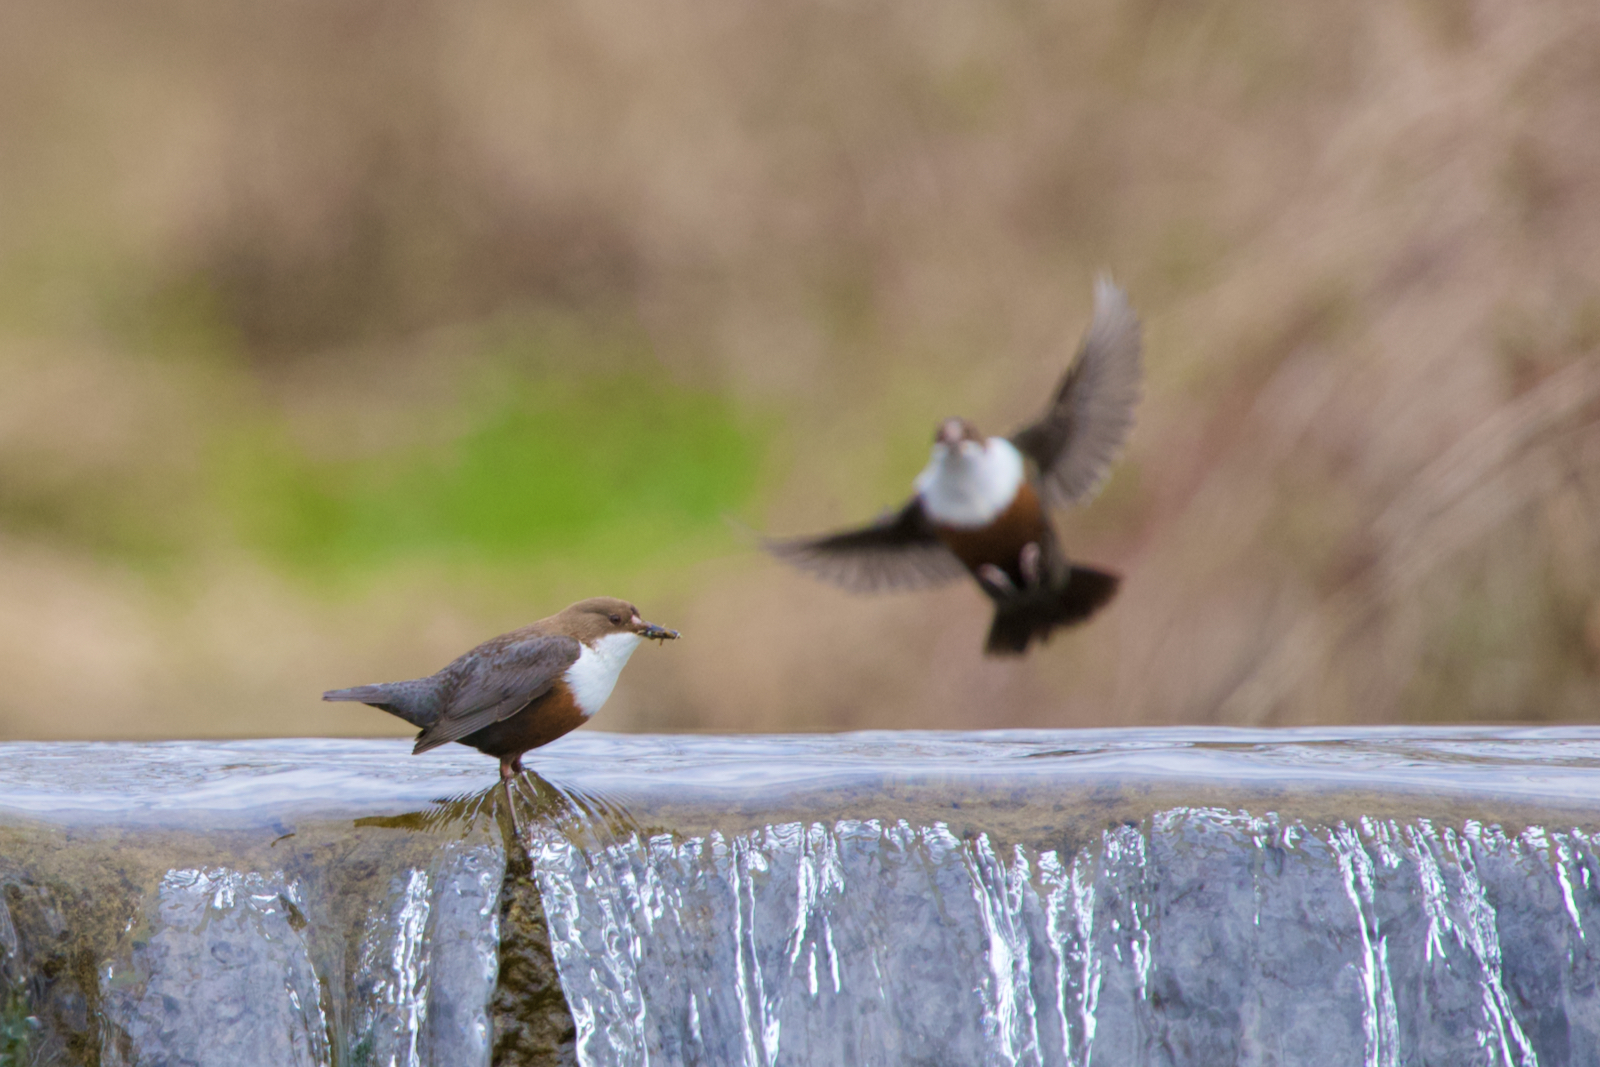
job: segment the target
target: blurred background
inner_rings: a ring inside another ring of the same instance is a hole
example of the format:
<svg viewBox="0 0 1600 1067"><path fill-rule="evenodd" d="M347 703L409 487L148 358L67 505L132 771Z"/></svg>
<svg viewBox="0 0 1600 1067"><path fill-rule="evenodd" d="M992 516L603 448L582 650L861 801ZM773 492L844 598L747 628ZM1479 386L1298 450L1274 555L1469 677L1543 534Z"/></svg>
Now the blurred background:
<svg viewBox="0 0 1600 1067"><path fill-rule="evenodd" d="M1588 720L1600 710L1600 15L1592 1L1355 0L1318 4L1152 0L761 0L279 0L57 0L0 4L0 730L4 738L409 733L380 710L318 702L324 688L427 674L477 642L592 594L625 596L686 640L640 650L597 726L610 730L687 730ZM1111 609L1019 663L979 656L989 608L970 582L919 595L858 599L790 573L760 555L738 524L786 536L862 521L906 496L940 418L958 413L1005 432L1032 416L1076 347L1100 269L1125 285L1146 326L1148 385L1128 454L1099 500L1059 519L1069 552L1127 576Z"/></svg>

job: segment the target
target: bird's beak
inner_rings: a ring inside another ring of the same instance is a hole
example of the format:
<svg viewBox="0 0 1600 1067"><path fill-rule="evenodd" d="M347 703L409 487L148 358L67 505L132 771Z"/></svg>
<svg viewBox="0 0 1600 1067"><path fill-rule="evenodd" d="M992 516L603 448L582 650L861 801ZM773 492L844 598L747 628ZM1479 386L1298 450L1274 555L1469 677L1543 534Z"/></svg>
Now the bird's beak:
<svg viewBox="0 0 1600 1067"><path fill-rule="evenodd" d="M642 638L661 641L678 639L681 635L676 631L656 624L644 622L640 620L635 623L641 628L637 631Z"/></svg>
<svg viewBox="0 0 1600 1067"><path fill-rule="evenodd" d="M964 437L963 428L960 419L948 419L941 424L936 437L936 443L942 444L949 448L955 448L961 443Z"/></svg>

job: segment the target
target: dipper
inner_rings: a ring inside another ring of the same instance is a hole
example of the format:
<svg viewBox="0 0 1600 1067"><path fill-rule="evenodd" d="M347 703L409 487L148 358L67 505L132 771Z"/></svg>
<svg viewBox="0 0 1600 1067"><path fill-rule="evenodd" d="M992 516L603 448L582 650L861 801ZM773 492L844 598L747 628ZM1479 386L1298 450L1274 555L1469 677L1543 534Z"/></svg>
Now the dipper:
<svg viewBox="0 0 1600 1067"><path fill-rule="evenodd" d="M971 573L996 606L985 649L988 654L1020 654L1059 627L1084 621L1114 596L1120 578L1097 568L1070 564L1060 548L1045 507L1086 503L1101 486L1131 427L1142 376L1140 327L1123 291L1104 277L1096 282L1093 317L1077 353L1042 416L1009 437L986 437L964 418L946 419L938 428L928 464L915 481L915 494L907 504L864 527L815 538L768 541L765 546L775 555L823 579L857 592L928 587Z"/></svg>
<svg viewBox="0 0 1600 1067"><path fill-rule="evenodd" d="M381 708L422 729L412 752L418 754L456 740L500 759L500 776L506 781L523 772L521 755L550 742L585 723L603 707L628 659L643 639L677 639L677 631L643 621L633 604L614 598L592 598L575 603L557 614L484 642L430 677L327 691L322 698L328 701L357 701Z"/></svg>

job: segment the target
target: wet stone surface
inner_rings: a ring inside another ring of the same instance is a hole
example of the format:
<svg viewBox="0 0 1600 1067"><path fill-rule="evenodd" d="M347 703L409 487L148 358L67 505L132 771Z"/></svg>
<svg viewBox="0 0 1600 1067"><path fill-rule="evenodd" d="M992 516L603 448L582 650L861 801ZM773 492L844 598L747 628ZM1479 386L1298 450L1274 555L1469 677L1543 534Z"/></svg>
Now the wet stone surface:
<svg viewBox="0 0 1600 1067"><path fill-rule="evenodd" d="M126 1040L114 1043L118 1058L199 1064L216 1047L230 1049L239 1065L312 1065L329 1060L321 984L302 933L306 929L301 888L280 878L220 869L172 870L161 880L152 914L147 916L148 938L131 942L131 959L108 963L103 973L101 1009L108 1024Z"/></svg>
<svg viewBox="0 0 1600 1067"><path fill-rule="evenodd" d="M764 738L627 738L581 733L546 750L509 809L490 763L465 750L412 759L398 742L264 742L209 745L3 745L0 757L0 1063L209 1065L648 1064L1594 1064L1600 1053L1600 731L1273 733L1208 730Z"/></svg>

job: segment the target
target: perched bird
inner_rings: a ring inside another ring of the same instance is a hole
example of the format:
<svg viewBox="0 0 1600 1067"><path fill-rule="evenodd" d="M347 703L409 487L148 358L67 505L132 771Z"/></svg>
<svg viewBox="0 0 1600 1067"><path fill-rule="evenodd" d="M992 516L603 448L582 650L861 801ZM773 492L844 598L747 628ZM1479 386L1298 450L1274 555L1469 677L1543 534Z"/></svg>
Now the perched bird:
<svg viewBox="0 0 1600 1067"><path fill-rule="evenodd" d="M771 553L825 580L859 593L934 586L970 572L996 605L986 644L988 654L1020 654L1055 628L1084 621L1114 596L1119 577L1095 568L1070 564L1061 550L1045 507L1082 504L1096 492L1119 454L1132 423L1141 383L1141 329L1123 291L1103 277L1096 283L1093 317L1077 354L1041 418L1008 437L986 437L964 418L950 418L938 426L929 462L915 481L915 495L902 507L861 528L819 537L765 542Z"/></svg>
<svg viewBox="0 0 1600 1067"><path fill-rule="evenodd" d="M412 753L421 753L455 740L500 759L500 777L507 781L523 771L521 756L577 728L599 711L610 695L621 671L643 639L678 639L678 632L642 620L633 604L614 598L591 598L574 604L557 614L483 643L431 676L412 680L333 690L322 694L325 701L361 701L389 712L422 729Z"/></svg>

